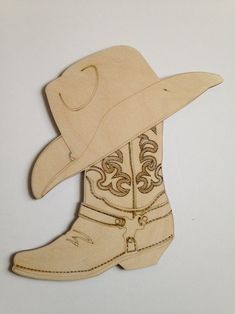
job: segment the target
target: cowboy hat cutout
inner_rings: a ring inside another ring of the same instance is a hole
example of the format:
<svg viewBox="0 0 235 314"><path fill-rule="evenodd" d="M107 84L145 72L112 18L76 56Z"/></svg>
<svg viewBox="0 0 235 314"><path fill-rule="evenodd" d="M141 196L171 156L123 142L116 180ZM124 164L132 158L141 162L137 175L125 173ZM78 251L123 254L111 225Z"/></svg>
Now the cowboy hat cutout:
<svg viewBox="0 0 235 314"><path fill-rule="evenodd" d="M155 265L174 238L174 227L172 210L165 190L162 172L162 139L163 121L168 117L189 103L208 89L224 81L219 75L205 72L193 72L174 75L160 80L139 52L133 48L125 46L116 46L95 53L73 64L58 78L47 85L46 92L51 111L61 134L46 146L36 160L32 174L32 188L35 198L40 198L65 179L84 170L84 198L81 204L78 217L70 229L64 234L51 243L41 248L20 252L15 255L12 270L17 274L38 279L65 280L83 279L95 276L116 265L128 270Z"/></svg>
<svg viewBox="0 0 235 314"><path fill-rule="evenodd" d="M222 82L222 78L215 74L202 72L182 73L163 79L159 79L139 52L131 47L123 46L109 48L93 54L79 61L71 66L57 79L48 84L46 88L46 93L53 116L61 134L46 147L38 157L32 172L32 190L35 198L41 198L56 185L65 179L82 171L137 136L141 133L162 121L189 103L208 89Z"/></svg>

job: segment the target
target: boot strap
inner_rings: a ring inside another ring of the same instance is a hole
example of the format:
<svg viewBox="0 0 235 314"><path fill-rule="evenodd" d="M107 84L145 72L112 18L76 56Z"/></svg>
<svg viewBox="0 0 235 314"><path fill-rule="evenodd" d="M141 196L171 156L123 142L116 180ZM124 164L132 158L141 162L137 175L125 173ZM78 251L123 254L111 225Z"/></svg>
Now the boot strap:
<svg viewBox="0 0 235 314"><path fill-rule="evenodd" d="M81 206L79 216L87 218L103 224L120 227L125 227L128 223L128 221L133 220L137 221L140 227L144 227L145 225L150 223L167 217L172 214L172 210L170 210L165 214L160 216L157 209L160 207L158 207L145 211L136 213L134 208L130 213L125 213L125 216L119 216L108 213L84 203L82 203ZM165 203L162 207L166 206L169 203Z"/></svg>

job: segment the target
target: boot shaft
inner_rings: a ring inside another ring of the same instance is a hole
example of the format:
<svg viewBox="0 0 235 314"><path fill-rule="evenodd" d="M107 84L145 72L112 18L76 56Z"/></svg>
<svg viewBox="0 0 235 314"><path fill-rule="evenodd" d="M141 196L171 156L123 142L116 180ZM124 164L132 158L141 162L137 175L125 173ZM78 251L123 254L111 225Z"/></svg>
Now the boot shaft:
<svg viewBox="0 0 235 314"><path fill-rule="evenodd" d="M126 212L141 211L145 211L154 207L157 205L168 202L164 187L162 172L162 151L163 129L163 122L141 134L133 140L92 166L86 169L85 174L84 203L96 207L113 212L122 211Z"/></svg>

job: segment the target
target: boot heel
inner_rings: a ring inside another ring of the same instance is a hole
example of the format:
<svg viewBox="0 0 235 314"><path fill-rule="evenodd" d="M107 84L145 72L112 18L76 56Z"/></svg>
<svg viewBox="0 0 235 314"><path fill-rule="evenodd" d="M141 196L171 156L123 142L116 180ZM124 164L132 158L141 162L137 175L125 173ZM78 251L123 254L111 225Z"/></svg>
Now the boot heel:
<svg viewBox="0 0 235 314"><path fill-rule="evenodd" d="M126 270L130 270L147 267L156 264L164 252L168 247L170 245L171 241L159 247L153 248L148 248L142 252L141 252L136 255L129 258L128 258L120 263L119 264L122 268Z"/></svg>

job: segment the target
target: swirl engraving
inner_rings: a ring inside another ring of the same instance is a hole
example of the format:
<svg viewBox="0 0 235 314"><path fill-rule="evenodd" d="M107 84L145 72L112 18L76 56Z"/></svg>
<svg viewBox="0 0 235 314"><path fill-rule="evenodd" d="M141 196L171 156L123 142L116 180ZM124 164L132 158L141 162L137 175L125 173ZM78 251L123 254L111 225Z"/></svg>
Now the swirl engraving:
<svg viewBox="0 0 235 314"><path fill-rule="evenodd" d="M158 165L156 157L150 154L151 153L156 153L158 149L158 144L153 140L149 139L149 138L146 134L142 134L138 137L140 138L139 145L140 148L139 159L142 165L141 173L140 171L136 176L136 181L137 187L140 192L145 194L148 193L153 190L154 187L159 186L163 183L163 178L161 174L162 166L160 162Z"/></svg>
<svg viewBox="0 0 235 314"><path fill-rule="evenodd" d="M101 177L97 180L96 184L98 188L104 191L110 191L113 195L121 197L125 196L129 193L131 184L131 179L130 175L122 171L122 167L121 165L123 162L123 154L121 150L117 150L112 154L104 158L101 162L101 167L96 166L92 166L86 171L95 171L99 173ZM124 187L125 184L130 187Z"/></svg>

